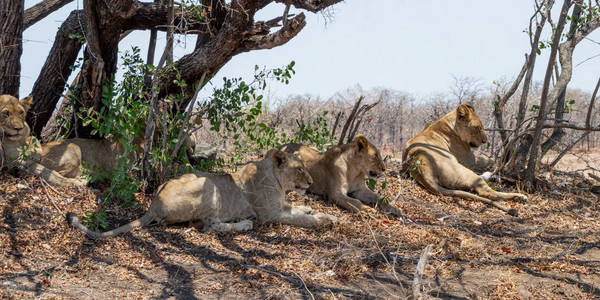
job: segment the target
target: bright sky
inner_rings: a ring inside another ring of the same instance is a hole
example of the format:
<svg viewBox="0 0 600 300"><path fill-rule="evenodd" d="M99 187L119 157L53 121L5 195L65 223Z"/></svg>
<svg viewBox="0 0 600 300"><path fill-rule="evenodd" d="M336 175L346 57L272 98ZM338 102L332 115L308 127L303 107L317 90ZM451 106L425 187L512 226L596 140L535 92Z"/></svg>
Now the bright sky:
<svg viewBox="0 0 600 300"><path fill-rule="evenodd" d="M296 74L288 85L275 85L270 88L271 96L284 97L290 94L314 94L325 98L358 84L366 90L376 87L383 87L406 92L420 98L440 92L448 92L454 81L453 77L476 77L485 86L490 86L493 81L503 77L514 78L520 70L524 61L524 54L529 52L529 38L523 31L527 28L533 9L533 1L519 0L487 1L475 0L438 1L376 0L366 1L348 0L334 6L334 19L326 20L323 15L306 12L308 23L298 36L283 46L269 50L254 51L236 56L216 75L214 83L220 85L222 76L250 79L256 65L272 68L283 66L294 59ZM29 94L50 49L57 29L72 10L83 7L83 0L77 0L24 31L24 52L22 58L21 96ZM579 45L574 57L574 65L591 58L575 68L570 87L592 91L600 75L600 29ZM149 35L149 30L128 36L121 45L120 51L130 49L131 45L139 45L145 57ZM267 20L282 14L283 5L270 5L255 20ZM182 38L175 55L182 56L193 49L195 38ZM542 80L546 68L548 48L538 60L534 80ZM25 0L26 9L39 0ZM159 33L159 39L164 42L164 33ZM557 9L563 4L557 0ZM558 13L552 18L558 21ZM157 48L158 56L163 48ZM548 34L543 39L550 39Z"/></svg>

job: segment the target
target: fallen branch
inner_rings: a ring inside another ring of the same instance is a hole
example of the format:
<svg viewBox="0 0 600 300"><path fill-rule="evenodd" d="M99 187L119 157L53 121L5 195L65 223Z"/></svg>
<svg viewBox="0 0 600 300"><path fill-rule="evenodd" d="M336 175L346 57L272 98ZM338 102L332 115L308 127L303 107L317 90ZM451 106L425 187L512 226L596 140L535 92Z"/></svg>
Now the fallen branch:
<svg viewBox="0 0 600 300"><path fill-rule="evenodd" d="M431 250L434 244L430 244L426 246L421 255L416 268L414 278L412 290L412 299L421 299L421 291L422 281L424 270L428 260L431 255Z"/></svg>
<svg viewBox="0 0 600 300"><path fill-rule="evenodd" d="M44 179L40 177L40 182L45 192L46 196L51 203L54 207L59 213L60 215L64 215L62 211L53 200L49 194L47 189L46 186L46 185L50 186Z"/></svg>

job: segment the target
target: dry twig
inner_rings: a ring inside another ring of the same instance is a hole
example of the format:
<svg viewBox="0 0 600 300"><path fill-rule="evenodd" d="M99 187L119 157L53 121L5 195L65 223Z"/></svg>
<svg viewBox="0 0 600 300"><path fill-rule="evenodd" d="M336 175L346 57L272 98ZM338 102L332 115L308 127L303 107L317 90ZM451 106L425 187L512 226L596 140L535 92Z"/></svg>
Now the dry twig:
<svg viewBox="0 0 600 300"><path fill-rule="evenodd" d="M415 272L412 290L412 299L421 299L421 293L422 279L425 267L429 258L431 254L431 249L433 246L433 244L429 244L429 245L425 247L418 262Z"/></svg>

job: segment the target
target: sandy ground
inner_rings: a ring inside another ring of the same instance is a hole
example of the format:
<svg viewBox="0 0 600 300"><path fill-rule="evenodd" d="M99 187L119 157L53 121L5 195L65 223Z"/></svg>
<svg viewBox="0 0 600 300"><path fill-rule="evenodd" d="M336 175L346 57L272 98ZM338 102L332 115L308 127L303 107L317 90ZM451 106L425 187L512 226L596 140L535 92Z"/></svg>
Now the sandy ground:
<svg viewBox="0 0 600 300"><path fill-rule="evenodd" d="M424 280L420 290L423 298L464 299L600 299L600 208L598 196L588 191L593 184L578 176L547 173L539 179L549 181L538 191L526 194L531 198L526 203L510 202L505 204L518 210L519 217L511 217L496 209L474 202L432 195L411 180L398 179L399 165L391 164L387 173L385 190L378 185L377 192L391 200L398 198L394 204L404 212L402 218L379 213L352 214L335 206L318 196L289 193L288 201L338 216L339 223L312 229L273 224L256 224L253 231L241 233L202 232L186 224L148 227L101 241L94 241L68 226L63 216L69 210L81 216L87 211L96 211L101 194L88 188L51 190L34 178L18 179L3 173L0 177L0 298L9 299L298 299L404 299L411 293L416 266L423 249L432 243L431 256L424 270ZM105 206L110 229L142 215L151 199L146 195L138 195L139 207ZM563 163L574 170L583 168L575 163L585 161L580 156L566 157ZM519 187L508 183L492 183L493 188L514 192Z"/></svg>

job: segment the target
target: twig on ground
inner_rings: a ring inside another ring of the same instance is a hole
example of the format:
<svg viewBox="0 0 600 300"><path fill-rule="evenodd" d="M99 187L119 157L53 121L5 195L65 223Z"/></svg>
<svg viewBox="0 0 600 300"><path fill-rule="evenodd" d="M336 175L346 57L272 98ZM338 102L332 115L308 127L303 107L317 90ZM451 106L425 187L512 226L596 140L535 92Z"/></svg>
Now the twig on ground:
<svg viewBox="0 0 600 300"><path fill-rule="evenodd" d="M311 299L315 300L315 298L311 291L308 288L305 282L302 277L298 274L294 272L293 271L294 275L295 275L301 280L302 284L305 289L309 294L311 298Z"/></svg>
<svg viewBox="0 0 600 300"><path fill-rule="evenodd" d="M413 282L412 293L412 298L416 300L421 298L421 293L422 279L425 267L429 258L431 254L431 249L433 246L433 244L428 244L423 251L419 260L416 268Z"/></svg>
<svg viewBox="0 0 600 300"><path fill-rule="evenodd" d="M600 177L597 176L592 173L587 173L588 176L600 182Z"/></svg>
<svg viewBox="0 0 600 300"><path fill-rule="evenodd" d="M249 269L255 269L277 276L295 284L302 285L306 286L305 282L301 279L300 280L295 278L291 276L285 275L281 273L273 271L263 268L259 266L246 265L242 265L245 267ZM311 282L311 285L318 289L324 289L321 286Z"/></svg>
<svg viewBox="0 0 600 300"><path fill-rule="evenodd" d="M362 220L367 226L368 227L374 242L374 243L380 254L382 256L386 263L391 269L392 274L396 280L399 286L406 295L406 291L399 278L397 272L396 274L395 265L395 258L393 264L389 262L388 258L387 257L383 252L376 239L375 234L370 224L364 218L362 214L359 214Z"/></svg>
<svg viewBox="0 0 600 300"><path fill-rule="evenodd" d="M49 194L47 188L46 189L46 184L44 179L40 178L40 182L45 192L47 198L58 212L62 215L63 213L62 211L53 200ZM49 183L48 186L50 186Z"/></svg>

